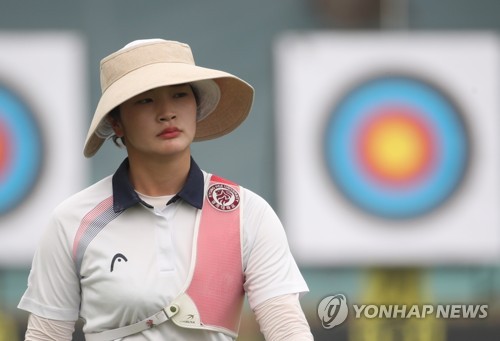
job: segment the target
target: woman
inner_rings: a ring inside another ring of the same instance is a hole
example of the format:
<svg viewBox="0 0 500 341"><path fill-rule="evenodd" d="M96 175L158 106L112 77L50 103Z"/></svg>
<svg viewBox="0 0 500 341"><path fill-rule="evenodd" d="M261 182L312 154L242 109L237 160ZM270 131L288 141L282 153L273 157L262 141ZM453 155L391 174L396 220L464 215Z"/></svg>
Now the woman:
<svg viewBox="0 0 500 341"><path fill-rule="evenodd" d="M217 138L234 130L249 114L253 98L253 87L229 73L195 66L189 45L178 42L154 39L134 41L101 61L102 95L93 118L84 149L85 157L92 157L108 137L122 142L128 155L115 173L64 201L55 211L34 258L26 292L20 302L19 307L30 312L26 340L70 340L76 319L83 318L83 330L88 341L125 340L233 340L237 335L244 293L267 340L311 340L312 336L298 300L299 294L308 290L289 250L281 223L270 206L258 195L229 181L202 171L191 156L190 146L193 141Z"/></svg>

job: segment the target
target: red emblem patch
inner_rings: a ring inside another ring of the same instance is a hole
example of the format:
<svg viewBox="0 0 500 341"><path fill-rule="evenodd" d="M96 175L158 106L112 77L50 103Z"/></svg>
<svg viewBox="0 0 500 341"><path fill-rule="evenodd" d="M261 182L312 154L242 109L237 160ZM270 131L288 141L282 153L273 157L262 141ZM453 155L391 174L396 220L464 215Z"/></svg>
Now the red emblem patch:
<svg viewBox="0 0 500 341"><path fill-rule="evenodd" d="M231 211L235 209L239 206L240 201L240 197L238 192L233 188L225 184L217 183L209 187L207 194L207 198L210 204L216 209L222 211Z"/></svg>

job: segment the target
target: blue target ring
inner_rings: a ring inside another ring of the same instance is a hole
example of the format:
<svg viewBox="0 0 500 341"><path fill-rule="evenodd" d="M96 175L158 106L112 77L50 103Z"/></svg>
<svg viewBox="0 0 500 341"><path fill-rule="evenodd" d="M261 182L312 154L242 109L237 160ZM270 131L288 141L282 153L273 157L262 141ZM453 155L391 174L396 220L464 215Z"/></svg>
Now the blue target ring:
<svg viewBox="0 0 500 341"><path fill-rule="evenodd" d="M42 138L38 125L32 112L21 98L8 88L0 86L0 199L0 215L7 213L22 202L30 192L34 186L41 170L42 158Z"/></svg>
<svg viewBox="0 0 500 341"><path fill-rule="evenodd" d="M470 156L470 143L464 121L456 106L446 94L431 84L417 78L404 76L375 77L358 85L341 98L333 109L326 127L324 146L326 165L333 182L348 200L363 211L385 218L410 218L426 214L444 203L459 186L465 175Z"/></svg>

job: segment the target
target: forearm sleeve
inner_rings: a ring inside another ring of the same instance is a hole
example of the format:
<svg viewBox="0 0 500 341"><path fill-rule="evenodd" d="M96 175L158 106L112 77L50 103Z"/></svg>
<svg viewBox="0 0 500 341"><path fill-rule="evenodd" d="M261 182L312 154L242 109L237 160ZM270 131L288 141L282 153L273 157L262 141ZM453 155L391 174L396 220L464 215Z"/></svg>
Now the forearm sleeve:
<svg viewBox="0 0 500 341"><path fill-rule="evenodd" d="M25 336L25 341L71 341L75 326L75 321L62 321L47 319L30 313L27 329Z"/></svg>
<svg viewBox="0 0 500 341"><path fill-rule="evenodd" d="M254 311L257 321L266 340L273 341L285 340L290 341L309 341L313 339L310 328L300 305L298 294L287 294L267 300L257 306Z"/></svg>

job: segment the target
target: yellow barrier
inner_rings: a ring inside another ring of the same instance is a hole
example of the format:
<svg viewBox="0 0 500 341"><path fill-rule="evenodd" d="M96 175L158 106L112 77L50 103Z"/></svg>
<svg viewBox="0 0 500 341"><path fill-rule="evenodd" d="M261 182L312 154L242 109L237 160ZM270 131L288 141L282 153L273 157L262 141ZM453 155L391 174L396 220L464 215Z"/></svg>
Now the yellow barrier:
<svg viewBox="0 0 500 341"><path fill-rule="evenodd" d="M422 314L426 305L431 304L430 295L426 292L423 275L420 269L375 269L368 271L360 303L365 305L364 309L370 309L363 312L358 308L358 314L349 322L349 341L446 341L446 327L443 321L435 318L433 314Z"/></svg>

